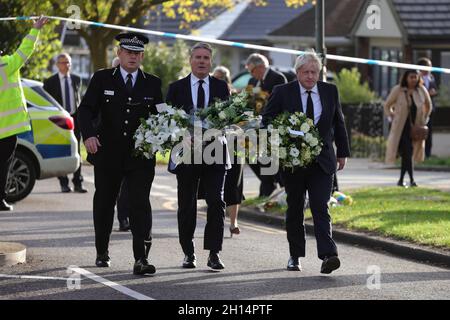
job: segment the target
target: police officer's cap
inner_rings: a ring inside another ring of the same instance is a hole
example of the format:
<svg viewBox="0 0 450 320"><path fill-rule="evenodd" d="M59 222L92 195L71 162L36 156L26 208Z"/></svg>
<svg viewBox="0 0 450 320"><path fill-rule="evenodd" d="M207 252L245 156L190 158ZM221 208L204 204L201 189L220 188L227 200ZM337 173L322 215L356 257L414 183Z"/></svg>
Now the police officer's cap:
<svg viewBox="0 0 450 320"><path fill-rule="evenodd" d="M144 45L148 43L149 39L145 36L141 34L137 33L121 33L115 37L116 40L120 42L120 47L131 51L135 51L140 52L144 51Z"/></svg>

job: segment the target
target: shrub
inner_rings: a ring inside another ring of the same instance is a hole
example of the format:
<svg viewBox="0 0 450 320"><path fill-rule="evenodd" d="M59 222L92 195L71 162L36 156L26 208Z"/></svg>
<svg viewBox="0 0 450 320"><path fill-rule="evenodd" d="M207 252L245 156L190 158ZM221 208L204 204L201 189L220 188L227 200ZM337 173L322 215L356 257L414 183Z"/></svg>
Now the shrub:
<svg viewBox="0 0 450 320"><path fill-rule="evenodd" d="M375 101L377 98L375 93L371 91L367 82L361 83L361 75L356 68L352 68L351 70L343 68L336 77L335 83L338 88L342 104L369 103Z"/></svg>

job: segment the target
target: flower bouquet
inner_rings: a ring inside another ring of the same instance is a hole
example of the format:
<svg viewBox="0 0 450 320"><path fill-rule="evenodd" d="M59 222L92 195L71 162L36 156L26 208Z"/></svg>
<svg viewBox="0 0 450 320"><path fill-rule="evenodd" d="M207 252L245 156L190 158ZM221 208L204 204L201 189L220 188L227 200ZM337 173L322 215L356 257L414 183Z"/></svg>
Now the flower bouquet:
<svg viewBox="0 0 450 320"><path fill-rule="evenodd" d="M255 115L260 115L263 109L267 103L270 95L268 91L264 91L259 87L255 87L251 85L249 85L245 88L245 92L247 93L247 102L254 112Z"/></svg>
<svg viewBox="0 0 450 320"><path fill-rule="evenodd" d="M300 112L291 113L285 112L276 117L268 127L268 131L271 136L268 145L272 156L278 152L280 164L284 169L290 168L292 171L297 168L305 167L312 163L321 152L323 143L321 141L318 130L311 119L307 118L305 114ZM272 139L275 134L279 134L279 139Z"/></svg>
<svg viewBox="0 0 450 320"><path fill-rule="evenodd" d="M151 114L148 119L141 119L141 124L136 131L134 136L136 153L149 159L154 157L157 152L159 152L163 155L174 147L184 135L188 129L190 123L189 116L184 110L171 107L164 103L156 105L158 114Z"/></svg>

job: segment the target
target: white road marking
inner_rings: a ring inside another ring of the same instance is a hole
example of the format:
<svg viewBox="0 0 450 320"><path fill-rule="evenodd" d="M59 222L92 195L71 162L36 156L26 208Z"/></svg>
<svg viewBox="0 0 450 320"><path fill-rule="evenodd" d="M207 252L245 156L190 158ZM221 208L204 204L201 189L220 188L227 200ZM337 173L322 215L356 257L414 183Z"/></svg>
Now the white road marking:
<svg viewBox="0 0 450 320"><path fill-rule="evenodd" d="M140 293L114 282L110 281L82 268L69 268L74 272L79 273L79 274L113 289L138 300L155 300L155 299L144 295Z"/></svg>
<svg viewBox="0 0 450 320"><path fill-rule="evenodd" d="M69 278L60 277L56 277L38 276L20 275L16 275L0 274L0 278L11 278L26 279L30 279L49 280L58 280L67 281L68 279Z"/></svg>

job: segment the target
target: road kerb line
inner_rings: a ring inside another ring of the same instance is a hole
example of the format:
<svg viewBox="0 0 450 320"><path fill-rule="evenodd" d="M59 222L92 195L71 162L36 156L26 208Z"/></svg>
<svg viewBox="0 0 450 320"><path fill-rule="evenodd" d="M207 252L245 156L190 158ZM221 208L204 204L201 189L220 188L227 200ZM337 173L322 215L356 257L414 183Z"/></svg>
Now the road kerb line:
<svg viewBox="0 0 450 320"><path fill-rule="evenodd" d="M8 278L27 279L48 280L61 280L66 281L69 279L67 278L61 277L57 277L39 276L21 275L16 275L0 274L0 278Z"/></svg>
<svg viewBox="0 0 450 320"><path fill-rule="evenodd" d="M119 284L106 279L99 276L89 271L82 268L70 268L72 271L84 276L92 280L102 284L113 289L133 298L139 300L155 300L155 299L142 294Z"/></svg>

